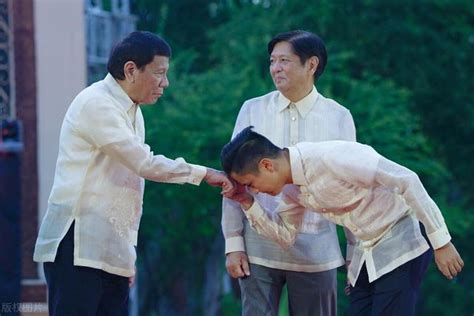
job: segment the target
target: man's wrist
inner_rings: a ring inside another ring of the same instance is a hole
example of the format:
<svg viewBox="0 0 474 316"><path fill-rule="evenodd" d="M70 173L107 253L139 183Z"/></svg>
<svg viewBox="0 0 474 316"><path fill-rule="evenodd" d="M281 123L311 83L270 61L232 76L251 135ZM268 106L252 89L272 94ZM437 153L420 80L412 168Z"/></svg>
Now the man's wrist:
<svg viewBox="0 0 474 316"><path fill-rule="evenodd" d="M204 167L206 168L206 172L203 178L203 180L207 182L213 171L213 169L208 167Z"/></svg>
<svg viewBox="0 0 474 316"><path fill-rule="evenodd" d="M450 247L451 243L452 244L450 240L449 242L438 248L434 249L435 252L439 250L442 250Z"/></svg>

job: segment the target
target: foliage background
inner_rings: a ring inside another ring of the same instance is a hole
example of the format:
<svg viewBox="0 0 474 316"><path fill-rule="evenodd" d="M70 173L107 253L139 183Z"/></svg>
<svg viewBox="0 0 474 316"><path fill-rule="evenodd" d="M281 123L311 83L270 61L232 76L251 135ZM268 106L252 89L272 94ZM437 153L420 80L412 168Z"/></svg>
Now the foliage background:
<svg viewBox="0 0 474 316"><path fill-rule="evenodd" d="M170 86L157 105L144 108L147 130L147 141L156 152L171 157L184 156L187 161L217 168L220 149L229 139L237 113L244 100L274 90L268 70L267 42L277 33L293 29L305 29L319 34L326 42L329 54L328 67L317 85L319 91L350 109L354 117L359 141L372 145L381 153L417 172L430 193L442 210L454 241L465 262L465 271L452 282L443 279L433 262L424 281L416 315L472 315L474 311L473 229L474 175L472 168L474 125L474 2L467 0L322 0L318 1L294 0L223 0L219 1L197 0L135 0L133 9L139 20L139 29L152 31L163 36L174 47L170 74ZM138 271L140 315L238 315L240 311L238 291L226 275L224 266L223 241L220 229L220 197L216 188L147 183L140 237ZM348 300L342 293L345 275L342 268L339 272L339 314L344 316ZM286 315L286 303L283 299L280 315ZM345 242L341 234L341 246Z"/></svg>

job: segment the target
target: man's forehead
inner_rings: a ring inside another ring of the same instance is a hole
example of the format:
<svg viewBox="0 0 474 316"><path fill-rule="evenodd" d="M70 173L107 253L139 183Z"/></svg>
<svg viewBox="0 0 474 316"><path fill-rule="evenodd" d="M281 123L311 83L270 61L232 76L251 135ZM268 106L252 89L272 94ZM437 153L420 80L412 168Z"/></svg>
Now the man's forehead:
<svg viewBox="0 0 474 316"><path fill-rule="evenodd" d="M155 69L164 69L162 68L168 69L169 67L169 57L165 56L163 56L155 55L153 60L150 64L150 68L151 67Z"/></svg>
<svg viewBox="0 0 474 316"><path fill-rule="evenodd" d="M274 58L283 57L288 57L296 55L293 52L289 51L273 51L270 56L270 57Z"/></svg>
<svg viewBox="0 0 474 316"><path fill-rule="evenodd" d="M246 174L238 174L234 172L232 172L230 176L236 181L241 184L245 185L251 182L252 180L255 176L250 173Z"/></svg>
<svg viewBox="0 0 474 316"><path fill-rule="evenodd" d="M283 41L278 43L274 46L274 47L271 53L272 58L273 57L288 56L295 55L293 48L293 47L290 43Z"/></svg>

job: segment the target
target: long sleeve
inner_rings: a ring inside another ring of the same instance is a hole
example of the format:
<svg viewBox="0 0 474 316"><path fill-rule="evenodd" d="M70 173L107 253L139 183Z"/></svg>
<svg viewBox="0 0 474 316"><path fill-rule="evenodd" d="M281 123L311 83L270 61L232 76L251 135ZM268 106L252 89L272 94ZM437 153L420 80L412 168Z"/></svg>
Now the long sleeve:
<svg viewBox="0 0 474 316"><path fill-rule="evenodd" d="M105 153L114 159L118 160L124 165L133 171L138 175L143 178L157 182L172 183L182 184L187 183L199 185L206 174L206 168L198 165L189 164L182 158L178 158L174 160L168 158L162 155L154 155L151 151L148 145L139 143L137 137L115 143L109 144L100 148Z"/></svg>
<svg viewBox="0 0 474 316"><path fill-rule="evenodd" d="M297 198L300 192L297 186L291 185L287 185L282 192L282 197L279 205L275 213L264 209L255 199L252 206L245 213L253 229L262 235L269 239L276 241L282 248L287 249L294 243L304 218L305 207L299 204Z"/></svg>
<svg viewBox="0 0 474 316"><path fill-rule="evenodd" d="M399 192L403 197L408 206L413 210L418 220L422 222L426 229L427 235L434 249L438 249L450 241L451 238L446 226L444 219L438 207L428 194L422 184L418 176L412 171L407 168L397 164L394 162L382 157L379 162L375 177L375 181L389 188L393 188Z"/></svg>
<svg viewBox="0 0 474 316"><path fill-rule="evenodd" d="M356 141L356 133L355 124L351 113L347 110L345 114L341 118L341 139L347 141ZM344 227L344 232L346 239L346 262L351 262L352 257L357 240L355 236L351 231Z"/></svg>
<svg viewBox="0 0 474 316"><path fill-rule="evenodd" d="M436 249L446 244L451 238L447 229L441 213L434 201L430 197L426 191L416 173L376 153L371 147L355 143L346 143L333 150L329 151L325 154L323 159L325 164L337 178L351 184L361 187L372 188L381 187L386 189L403 198L405 204L412 209L417 219L424 224L429 239L434 248ZM387 218L398 218L399 215L387 210L384 218L380 218L381 226L388 225ZM403 206L395 210L405 211ZM385 205L379 205L381 208ZM370 220L369 217L364 220Z"/></svg>
<svg viewBox="0 0 474 316"><path fill-rule="evenodd" d="M149 146L145 144L134 134L125 114L116 107L109 103L94 99L94 101L85 105L81 112L81 117L80 124L77 128L77 132L81 134L89 143L98 148L113 159L119 161L128 168L141 177L154 181L172 183L190 183L198 186L206 174L206 168L204 167L187 163L183 158L178 158L174 160L167 158L162 155L153 155Z"/></svg>
<svg viewBox="0 0 474 316"><path fill-rule="evenodd" d="M225 240L225 254L238 251L245 251L245 245L243 235L244 223L243 225L244 216L239 204L226 198L223 198L222 207L222 215L221 224L222 230ZM250 117L248 109L248 103L244 103L237 118L234 128L232 138L239 132L250 125Z"/></svg>

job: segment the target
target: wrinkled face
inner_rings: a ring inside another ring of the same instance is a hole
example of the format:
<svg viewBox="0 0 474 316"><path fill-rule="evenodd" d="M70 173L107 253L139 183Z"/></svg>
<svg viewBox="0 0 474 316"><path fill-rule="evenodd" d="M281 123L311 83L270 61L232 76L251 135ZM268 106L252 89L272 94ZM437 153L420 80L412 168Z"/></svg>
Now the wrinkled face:
<svg viewBox="0 0 474 316"><path fill-rule="evenodd" d="M256 193L265 193L274 196L278 195L282 190L285 183L280 180L277 173L268 171L269 170L263 170L256 174L252 173L242 174L244 175L237 174L233 172L231 173L231 177L240 184L246 186L251 192Z"/></svg>
<svg viewBox="0 0 474 316"><path fill-rule="evenodd" d="M142 69L136 71L134 79L135 80L131 94L133 96L132 99L136 104L153 104L164 94L164 89L168 87L169 84L167 76L167 72L169 68L169 58L164 56L155 56L152 62L148 64Z"/></svg>
<svg viewBox="0 0 474 316"><path fill-rule="evenodd" d="M287 93L293 93L304 87L309 87L313 85L313 74L310 70L308 61L303 65L300 60L299 56L294 53L291 45L287 42L279 42L274 47L270 57L270 72L276 88L284 94Z"/></svg>

